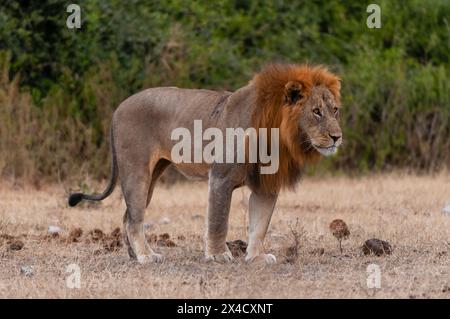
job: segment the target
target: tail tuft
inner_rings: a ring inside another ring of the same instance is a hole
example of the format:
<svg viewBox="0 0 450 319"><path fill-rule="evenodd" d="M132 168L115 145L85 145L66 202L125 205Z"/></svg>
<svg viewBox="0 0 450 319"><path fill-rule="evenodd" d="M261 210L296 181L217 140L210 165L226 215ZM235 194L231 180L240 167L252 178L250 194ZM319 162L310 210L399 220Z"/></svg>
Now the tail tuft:
<svg viewBox="0 0 450 319"><path fill-rule="evenodd" d="M114 145L113 125L111 125L110 134L110 149L112 160L111 171L111 175L110 179L109 184L106 189L102 193L98 194L99 193L92 194L74 193L69 196L68 201L69 206L73 207L77 205L80 201L84 200L95 201L99 201L104 199L110 195L113 191L117 182L118 176L118 170L115 150Z"/></svg>
<svg viewBox="0 0 450 319"><path fill-rule="evenodd" d="M77 205L83 198L84 194L82 193L74 193L70 195L68 200L69 206L73 207Z"/></svg>

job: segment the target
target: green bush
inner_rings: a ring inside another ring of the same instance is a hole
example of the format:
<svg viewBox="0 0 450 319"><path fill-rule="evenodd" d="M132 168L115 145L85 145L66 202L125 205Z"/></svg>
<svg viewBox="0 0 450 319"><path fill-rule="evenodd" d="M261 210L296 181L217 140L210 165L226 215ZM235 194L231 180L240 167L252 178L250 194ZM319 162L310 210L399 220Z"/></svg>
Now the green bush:
<svg viewBox="0 0 450 319"><path fill-rule="evenodd" d="M450 28L449 24L450 2L443 0L425 0L379 1L382 17L382 29L368 29L366 23L368 3L349 1L220 0L187 2L180 0L156 1L111 1L89 0L81 1L82 29L66 28L66 2L60 0L30 1L7 1L0 3L0 46L3 83L0 88L0 126L21 134L1 133L0 174L18 177L47 177L52 178L71 176L81 168L100 179L109 173L103 162L108 153L107 133L112 112L125 97L146 87L168 85L234 90L244 85L261 66L269 61L303 62L327 64L343 78L343 122L345 142L340 155L325 162L324 166L360 171L402 168L433 170L446 166L450 161L450 73ZM13 144L26 145L20 151L14 149ZM27 128L26 121L33 121L33 129ZM26 110L27 116L17 114Z"/></svg>

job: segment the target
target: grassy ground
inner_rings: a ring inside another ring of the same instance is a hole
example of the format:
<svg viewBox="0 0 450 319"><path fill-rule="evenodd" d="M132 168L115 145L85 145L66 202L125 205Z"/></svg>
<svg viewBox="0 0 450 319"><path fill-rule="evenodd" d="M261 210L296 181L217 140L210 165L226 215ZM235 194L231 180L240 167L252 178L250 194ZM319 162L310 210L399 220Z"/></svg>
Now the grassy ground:
<svg viewBox="0 0 450 319"><path fill-rule="evenodd" d="M204 183L186 184L181 183L171 187L160 185L155 191L153 201L147 212L146 221L150 226L147 232L148 238L154 241L155 250L164 254L166 261L160 265L139 265L129 260L125 249L109 233L121 225L124 203L118 190L101 204L67 208L64 186L44 186L39 190L0 183L0 297L5 298L85 298L133 297L158 298L345 298L450 298L450 216L441 212L445 202L450 202L450 174L443 173L436 176L406 176L395 174L359 178L329 177L321 179L305 178L296 192L283 193L279 200L266 240L266 249L278 257L277 265L245 264L242 257L227 265L206 263L203 259L203 237L207 187ZM241 239L246 241L246 205L244 201L249 191L236 190L233 200L229 236L229 240ZM387 240L394 248L392 255L384 257L363 256L360 249L364 241L373 237ZM328 229L330 222L338 217L348 224L351 234L349 239L343 242L344 252L340 254L337 242ZM367 289L367 265L376 263L381 269L381 289ZM81 269L81 289L67 288L67 265L76 263ZM287 252L294 243L292 229L300 240L298 259L286 258ZM47 236L47 228L51 225L59 226L64 232L58 237ZM83 235L77 238L68 234L76 228L81 228ZM25 245L19 250L11 250L11 244L20 241ZM32 276L20 272L22 267L32 267ZM98 229L94 234L88 232Z"/></svg>

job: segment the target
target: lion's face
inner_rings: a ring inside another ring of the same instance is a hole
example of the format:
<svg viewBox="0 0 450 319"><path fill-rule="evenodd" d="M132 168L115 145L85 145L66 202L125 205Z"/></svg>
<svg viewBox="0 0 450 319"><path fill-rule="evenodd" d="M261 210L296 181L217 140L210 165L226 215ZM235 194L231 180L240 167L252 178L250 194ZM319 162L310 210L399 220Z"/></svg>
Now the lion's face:
<svg viewBox="0 0 450 319"><path fill-rule="evenodd" d="M291 65L273 64L268 66L255 76L251 83L255 85L256 91L255 110L253 115L254 127L259 128L279 128L279 168L276 174L259 174L257 182L264 192L277 193L282 186L289 187L295 185L305 164L317 162L321 154L327 156L335 153L342 142L342 132L338 122L339 118L340 94L341 85L339 76L329 72L325 66Z"/></svg>
<svg viewBox="0 0 450 319"><path fill-rule="evenodd" d="M313 147L323 155L328 156L336 153L338 148L342 143L342 132L339 123L339 106L330 90L324 86L316 86L311 89L310 94L302 104L299 120L300 129L304 134L303 139L300 143L308 144L305 147Z"/></svg>

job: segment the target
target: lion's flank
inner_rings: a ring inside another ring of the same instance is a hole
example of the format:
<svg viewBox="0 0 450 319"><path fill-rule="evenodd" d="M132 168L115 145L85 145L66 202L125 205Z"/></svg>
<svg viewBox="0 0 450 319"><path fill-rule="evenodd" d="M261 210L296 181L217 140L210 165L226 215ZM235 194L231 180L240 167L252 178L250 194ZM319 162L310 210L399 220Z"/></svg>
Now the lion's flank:
<svg viewBox="0 0 450 319"><path fill-rule="evenodd" d="M253 117L253 124L257 129L266 127L270 133L270 128L279 128L280 139L279 158L280 162L278 172L274 174L259 174L259 166L251 175L252 183L265 193L277 193L282 187L293 188L298 180L302 167L305 163L317 161L320 156L312 147L308 147L308 142L304 140L304 134L299 127L299 115L303 103L309 95L313 87L322 85L327 87L335 97L337 104L340 104L340 78L328 71L326 67L322 66L297 65L289 64L272 64L267 66L253 78L252 82L255 86L257 94L256 108ZM300 84L300 94L299 101L294 106L289 104L289 98L286 93L291 83Z"/></svg>

